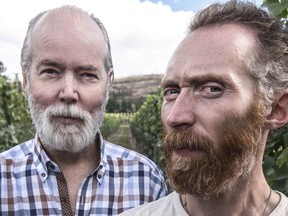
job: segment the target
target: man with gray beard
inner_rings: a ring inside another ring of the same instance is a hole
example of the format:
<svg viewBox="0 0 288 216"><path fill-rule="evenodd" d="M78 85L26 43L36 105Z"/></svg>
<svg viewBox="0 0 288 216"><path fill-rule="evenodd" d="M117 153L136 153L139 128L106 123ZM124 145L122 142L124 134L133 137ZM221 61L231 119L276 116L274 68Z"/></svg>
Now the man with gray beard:
<svg viewBox="0 0 288 216"><path fill-rule="evenodd" d="M176 49L169 62L161 85L163 96L161 115L164 128L163 148L167 163L166 170L170 185L175 191L166 197L156 201L125 212L121 215L146 216L151 215L180 216L269 216L288 216L288 198L282 193L271 189L264 176L262 166L264 152L269 133L288 123L288 33L279 21L264 10L248 2L232 0L224 4L215 3L196 14L190 24L188 34Z"/></svg>
<svg viewBox="0 0 288 216"><path fill-rule="evenodd" d="M41 13L31 20L23 46L21 56L21 64L23 72L23 88L28 100L30 112L37 132L35 139L23 143L5 152L0 154L0 209L1 215L115 215L139 205L156 200L166 195L167 189L161 170L149 159L137 153L103 140L99 129L101 125L114 76L109 39L105 28L99 19L78 8L71 6L65 6Z"/></svg>

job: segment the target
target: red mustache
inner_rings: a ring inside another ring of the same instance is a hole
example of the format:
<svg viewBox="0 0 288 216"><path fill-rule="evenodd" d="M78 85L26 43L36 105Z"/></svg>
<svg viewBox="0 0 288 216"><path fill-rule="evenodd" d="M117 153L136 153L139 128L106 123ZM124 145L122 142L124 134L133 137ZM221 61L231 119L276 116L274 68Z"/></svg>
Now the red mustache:
<svg viewBox="0 0 288 216"><path fill-rule="evenodd" d="M202 151L208 153L213 153L214 151L213 146L215 146L215 144L207 137L203 135L198 134L187 129L188 130L173 130L168 132L164 130L163 148L165 155L170 153L175 150L182 149L186 149Z"/></svg>

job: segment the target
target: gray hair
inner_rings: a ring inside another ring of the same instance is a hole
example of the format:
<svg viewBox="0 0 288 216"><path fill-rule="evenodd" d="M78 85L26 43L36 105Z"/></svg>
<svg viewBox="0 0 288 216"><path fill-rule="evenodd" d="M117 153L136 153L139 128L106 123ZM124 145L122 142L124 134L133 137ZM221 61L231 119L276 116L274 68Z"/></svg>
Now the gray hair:
<svg viewBox="0 0 288 216"><path fill-rule="evenodd" d="M50 11L55 10L55 9L51 9L53 10L47 10L43 12L40 13L30 21L26 35L21 52L21 64L23 72L23 73L27 73L28 77L31 67L32 61L32 57L31 38L33 29L37 23L43 15ZM62 6L64 7L56 8L57 9L64 8L69 8L73 10L78 10L82 12L87 13L96 23L99 27L103 35L106 42L107 50L106 49L106 54L104 62L104 66L107 73L113 66L111 53L111 49L110 42L107 31L102 22L92 14L89 14L81 9L75 6Z"/></svg>
<svg viewBox="0 0 288 216"><path fill-rule="evenodd" d="M256 86L259 96L264 99L267 108L271 106L276 97L277 93L287 90L288 84L288 37L287 30L279 20L271 15L263 8L259 8L250 2L232 0L224 4L215 3L200 11L199 11L191 21L188 31L190 33L202 27L207 27L212 25L233 24L238 24L252 29L257 35L256 41L257 41L256 49L251 51L252 56L248 57L245 63L249 72L256 81Z"/></svg>

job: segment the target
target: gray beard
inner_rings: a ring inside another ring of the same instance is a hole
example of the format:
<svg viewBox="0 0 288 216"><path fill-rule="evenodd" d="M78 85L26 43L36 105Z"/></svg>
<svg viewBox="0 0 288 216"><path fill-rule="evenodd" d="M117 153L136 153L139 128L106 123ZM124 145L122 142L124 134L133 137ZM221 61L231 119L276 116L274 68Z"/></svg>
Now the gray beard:
<svg viewBox="0 0 288 216"><path fill-rule="evenodd" d="M49 149L53 150L70 152L71 153L75 153L79 152L94 142L97 133L103 121L105 112L105 108L108 100L108 94L106 98L107 98L95 113L92 115L88 112L80 108L75 105L71 105L63 104L51 106L45 109L41 108L33 99L32 95L30 93L28 99L29 106L33 122L35 126L38 135L41 140L43 145ZM77 119L77 124L68 125L62 124L57 121L57 116L61 116L70 117Z"/></svg>

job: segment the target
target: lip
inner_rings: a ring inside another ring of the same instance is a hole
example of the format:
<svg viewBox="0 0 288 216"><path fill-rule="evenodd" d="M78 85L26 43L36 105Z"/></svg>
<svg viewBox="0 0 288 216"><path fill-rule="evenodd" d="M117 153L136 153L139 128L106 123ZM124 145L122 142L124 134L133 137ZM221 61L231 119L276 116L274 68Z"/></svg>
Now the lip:
<svg viewBox="0 0 288 216"><path fill-rule="evenodd" d="M67 125L78 124L83 122L81 119L72 117L64 116L58 116L54 117L56 120L63 124Z"/></svg>

